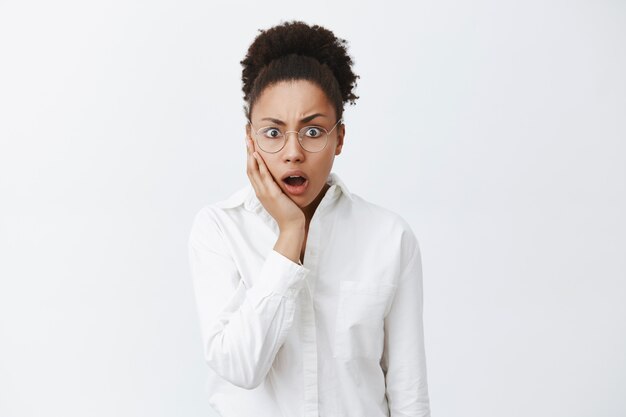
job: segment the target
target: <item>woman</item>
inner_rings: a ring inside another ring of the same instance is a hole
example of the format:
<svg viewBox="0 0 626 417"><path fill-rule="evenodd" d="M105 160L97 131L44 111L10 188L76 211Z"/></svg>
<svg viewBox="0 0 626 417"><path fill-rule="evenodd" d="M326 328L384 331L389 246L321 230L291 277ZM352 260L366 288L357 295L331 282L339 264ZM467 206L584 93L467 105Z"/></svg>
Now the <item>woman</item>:
<svg viewBox="0 0 626 417"><path fill-rule="evenodd" d="M251 183L224 200L204 206L195 217L189 240L190 262L203 339L203 352L209 368L207 387L209 402L221 417L430 416L422 321L423 304L421 258L418 241L404 218L351 192L337 174L331 171L335 156L341 153L344 141L343 105L359 98L352 93L358 76L353 74L344 41L322 27L293 20L260 32L241 63L246 116L247 174Z"/></svg>

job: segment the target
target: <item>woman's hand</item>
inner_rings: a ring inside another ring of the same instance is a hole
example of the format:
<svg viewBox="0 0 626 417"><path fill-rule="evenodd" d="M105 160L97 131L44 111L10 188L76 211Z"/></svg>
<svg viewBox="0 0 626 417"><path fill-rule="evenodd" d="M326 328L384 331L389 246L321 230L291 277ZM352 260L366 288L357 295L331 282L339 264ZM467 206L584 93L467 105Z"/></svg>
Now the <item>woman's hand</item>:
<svg viewBox="0 0 626 417"><path fill-rule="evenodd" d="M246 137L247 151L247 174L258 198L267 211L277 222L281 233L290 230L304 230L305 224L305 217L303 211L287 196L276 182L266 165L260 154L256 151L254 142L248 137Z"/></svg>

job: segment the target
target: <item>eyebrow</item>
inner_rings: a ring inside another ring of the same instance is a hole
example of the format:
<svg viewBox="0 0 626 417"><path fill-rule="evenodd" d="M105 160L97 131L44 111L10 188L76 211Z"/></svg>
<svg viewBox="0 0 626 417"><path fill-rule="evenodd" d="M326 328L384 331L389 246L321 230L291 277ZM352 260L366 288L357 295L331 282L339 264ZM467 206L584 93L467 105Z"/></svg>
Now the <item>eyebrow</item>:
<svg viewBox="0 0 626 417"><path fill-rule="evenodd" d="M328 117L325 115L320 113L316 113L314 114L306 117L300 120L301 123L306 123L317 117ZM287 124L286 123L278 119L266 117L260 120L263 121L267 120L279 125L285 126Z"/></svg>

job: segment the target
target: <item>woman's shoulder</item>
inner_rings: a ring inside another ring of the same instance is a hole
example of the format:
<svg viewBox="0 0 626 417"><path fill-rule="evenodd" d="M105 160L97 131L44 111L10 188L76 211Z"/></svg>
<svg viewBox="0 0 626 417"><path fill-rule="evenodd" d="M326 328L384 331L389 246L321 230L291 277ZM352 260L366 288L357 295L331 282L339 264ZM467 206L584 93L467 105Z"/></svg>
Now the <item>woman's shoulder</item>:
<svg viewBox="0 0 626 417"><path fill-rule="evenodd" d="M384 205L371 201L353 193L353 204L354 212L359 221L375 234L383 235L395 240L402 242L402 246L410 248L414 250L419 244L417 237L410 223L404 215Z"/></svg>
<svg viewBox="0 0 626 417"><path fill-rule="evenodd" d="M249 195L250 187L246 186L235 191L225 198L218 200L206 203L196 210L193 217L192 228L192 235L199 234L206 234L209 229L218 230L223 228L224 220L228 218L228 212L236 209L245 205Z"/></svg>
<svg viewBox="0 0 626 417"><path fill-rule="evenodd" d="M196 211L196 217L217 216L230 209L235 209L239 207L243 208L249 198L250 186L245 186L238 189L226 197L218 200L207 202Z"/></svg>
<svg viewBox="0 0 626 417"><path fill-rule="evenodd" d="M362 196L352 193L354 210L361 213L361 214L379 222L381 222L388 226L391 226L402 229L411 229L411 227L403 215L396 211L387 207L364 198Z"/></svg>
<svg viewBox="0 0 626 417"><path fill-rule="evenodd" d="M220 209L224 209L235 208L244 204L248 198L251 188L250 184L240 188L227 197L218 201L213 202L206 205L206 207L210 207Z"/></svg>

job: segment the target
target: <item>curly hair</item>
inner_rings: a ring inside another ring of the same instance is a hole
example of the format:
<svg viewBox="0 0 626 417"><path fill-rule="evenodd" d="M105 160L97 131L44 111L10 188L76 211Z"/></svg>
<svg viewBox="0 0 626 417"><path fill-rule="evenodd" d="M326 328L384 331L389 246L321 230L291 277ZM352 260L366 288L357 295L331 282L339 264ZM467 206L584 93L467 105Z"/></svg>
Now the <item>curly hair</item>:
<svg viewBox="0 0 626 417"><path fill-rule="evenodd" d="M309 25L301 21L294 20L281 23L266 30L259 29L259 34L250 46L244 59L240 62L243 67L242 74L245 117L250 120L252 108L264 89L280 81L295 80L308 80L319 86L335 107L337 119L342 117L345 103L355 104L355 100L360 98L353 93L358 76L352 70L353 61L347 52L347 41L336 37L331 31L318 25Z"/></svg>

